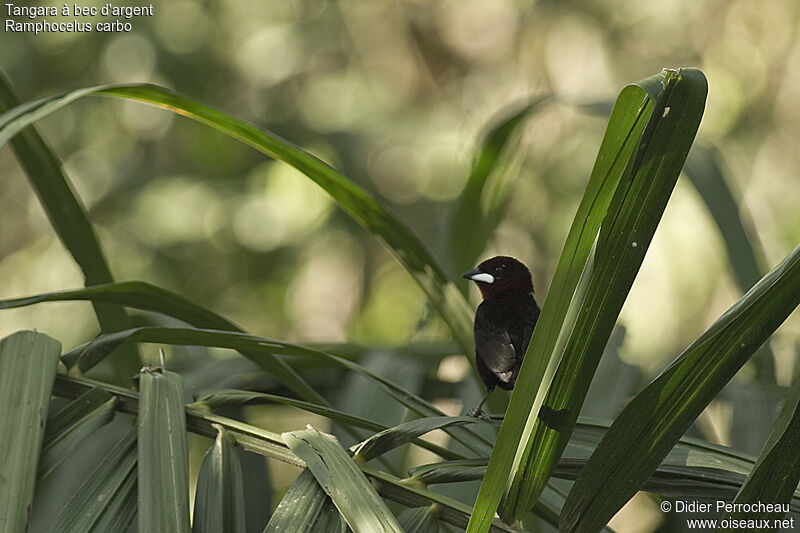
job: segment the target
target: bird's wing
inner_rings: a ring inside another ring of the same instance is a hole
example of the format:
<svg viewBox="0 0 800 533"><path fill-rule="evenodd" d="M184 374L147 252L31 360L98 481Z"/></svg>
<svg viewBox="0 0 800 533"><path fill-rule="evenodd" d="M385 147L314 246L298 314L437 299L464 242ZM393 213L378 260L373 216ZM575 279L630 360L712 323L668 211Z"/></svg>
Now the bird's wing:
<svg viewBox="0 0 800 533"><path fill-rule="evenodd" d="M516 360L516 351L508 332L505 328L480 328L476 327L476 332L475 336L477 357L480 358L487 368L501 381L507 383L512 379L513 371Z"/></svg>

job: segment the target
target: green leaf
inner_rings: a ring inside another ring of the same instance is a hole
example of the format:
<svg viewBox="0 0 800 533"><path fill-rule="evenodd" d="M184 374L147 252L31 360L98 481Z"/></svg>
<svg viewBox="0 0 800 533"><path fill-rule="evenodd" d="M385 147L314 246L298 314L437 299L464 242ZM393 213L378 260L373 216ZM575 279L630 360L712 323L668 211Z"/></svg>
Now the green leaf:
<svg viewBox="0 0 800 533"><path fill-rule="evenodd" d="M38 469L38 479L40 480L46 476L63 461L69 458L72 451L87 437L112 420L115 410L115 400L112 395L99 388L93 388L76 399L59 411L48 418Z"/></svg>
<svg viewBox="0 0 800 533"><path fill-rule="evenodd" d="M217 390L207 391L198 397L195 403L188 407L208 408L214 409L224 406L269 403L278 403L295 407L311 413L315 413L340 423L373 431L379 432L368 440L372 439L385 432L395 428L341 411L277 395L232 389ZM461 455L434 444L413 437L406 440L398 441L397 446L410 441L439 455L446 458L460 457ZM455 420L450 417L442 417L449 421ZM420 420L434 420L428 418ZM385 452L392 448L385 448ZM444 426L453 425L444 423Z"/></svg>
<svg viewBox="0 0 800 533"><path fill-rule="evenodd" d="M684 436L669 453L653 474L643 485L644 490L666 497L715 501L719 499L732 500L756 462L755 458L727 447ZM553 477L574 480L609 427L610 422L583 419L579 421L564 454L554 470ZM451 460L416 466L409 470L410 482L418 482L425 485L480 480L484 475L489 458ZM792 497L791 509L800 511L800 489ZM557 516L562 507L558 506Z"/></svg>
<svg viewBox="0 0 800 533"><path fill-rule="evenodd" d="M205 454L198 476L193 517L192 533L241 532L245 531L245 515L242 470L232 437L221 426L216 425L218 433L214 443Z"/></svg>
<svg viewBox="0 0 800 533"><path fill-rule="evenodd" d="M0 412L0 494L0 531L25 531L28 525L36 477L38 460L44 434L44 428L61 348L60 343L45 335L30 331L21 331L0 340L0 404L3 408Z"/></svg>
<svg viewBox="0 0 800 533"><path fill-rule="evenodd" d="M40 294L33 296L0 301L0 309L17 308L44 302L82 300L113 303L148 311L158 312L186 322L197 327L242 332L243 330L227 319L176 294L145 282L137 281L104 284L91 287ZM288 388L306 400L323 405L330 404L320 395L293 369L283 361L265 352L260 356L264 361L266 370ZM78 373L84 373L99 361L92 361L77 369Z"/></svg>
<svg viewBox="0 0 800 533"><path fill-rule="evenodd" d="M51 96L16 107L0 116L0 146L30 124L82 97L93 94L121 97L145 102L161 107L209 126L244 143L269 156L291 165L317 183L357 222L380 238L389 250L416 280L452 331L454 337L467 354L472 351L472 313L465 299L418 238L402 223L394 217L371 196L329 165L293 144L266 130L253 126L224 113L163 88L150 85L129 85L112 87L91 87Z"/></svg>
<svg viewBox="0 0 800 533"><path fill-rule="evenodd" d="M21 130L11 144L36 193L57 235L83 272L86 286L110 282L113 278L96 235L83 206L74 193L58 158L33 126ZM128 328L131 324L124 310L120 306L93 302L95 314L102 331L107 333ZM112 364L118 374L125 382L138 371L140 365L138 355L134 347L129 347ZM8 80L0 73L0 124L7 115L7 111L13 108L19 109L19 102ZM6 143L7 139L0 142L0 146Z"/></svg>
<svg viewBox="0 0 800 533"><path fill-rule="evenodd" d="M626 406L608 430L572 488L562 518L561 526L564 531L593 531L606 522L622 507L652 473L693 421L758 348L800 303L800 247L796 247L781 264L763 278L681 354L667 369Z"/></svg>
<svg viewBox="0 0 800 533"><path fill-rule="evenodd" d="M588 285L582 299L574 324L570 324L564 354L544 402L549 409L562 414L559 426L554 428L533 419L534 430L520 458L520 468L515 474L500 512L500 516L520 518L535 502L567 443L606 345L657 227L698 129L703 112L707 93L707 82L702 72L691 69L684 69L665 76L663 89L655 99L653 112L642 134L641 140L621 179L600 229L594 262L587 266Z"/></svg>
<svg viewBox="0 0 800 533"><path fill-rule="evenodd" d="M785 504L791 501L800 481L800 403L800 379L795 382L791 395L786 401L776 422L754 466L734 500L733 504L750 504L759 502L775 504ZM735 510L726 514L725 518L738 520L777 519L784 516L785 512L748 511ZM717 531L728 531L719 527Z"/></svg>
<svg viewBox="0 0 800 533"><path fill-rule="evenodd" d="M285 443L300 457L304 460L317 481L329 496L354 533L403 532L395 518L365 476L334 437L310 428L306 430L284 433L282 437Z"/></svg>
<svg viewBox="0 0 800 533"><path fill-rule="evenodd" d="M189 532L189 499L188 458L185 414L183 400L183 385L181 377L173 372L148 369L144 369L140 374L140 408L138 420L138 471L139 531L144 532L160 531Z"/></svg>
<svg viewBox="0 0 800 533"><path fill-rule="evenodd" d="M223 407L271 403L277 403L294 407L346 424L375 431L386 429L385 425L340 411L283 396L236 389L214 389L212 390L204 391L196 397L196 401L189 407L216 409Z"/></svg>
<svg viewBox="0 0 800 533"><path fill-rule="evenodd" d="M456 203L453 215L449 222L448 236L446 240L451 273L457 275L475 266L476 261L501 219L511 194L515 166L511 160L518 159L521 153L518 149L520 142L519 130L529 117L551 101L551 96L543 96L504 112L487 131L475 156L467 183ZM456 283L466 295L468 281L458 276Z"/></svg>
<svg viewBox="0 0 800 533"><path fill-rule="evenodd" d="M536 417L562 355L559 342L561 335L570 306L577 308L572 300L598 237L601 223L608 225L612 222L604 222L610 205L624 174L631 176L632 163L645 128L654 112L655 104L666 83L677 78L673 73L667 71L624 88L616 102L593 171L569 232L527 353L531 355L525 358L479 494L468 533L484 532L512 480L515 488L505 509L506 517L525 514L521 500L532 501L536 492L526 487L524 494L519 492L525 471L520 468L529 454ZM548 452L544 458L548 464L553 459ZM614 209L620 207L618 198ZM695 70L688 75L694 78Z"/></svg>
<svg viewBox="0 0 800 533"><path fill-rule="evenodd" d="M125 531L135 516L135 508L137 451L136 428L131 428L105 455L98 460L87 478L51 522L48 531L63 533L81 533L91 531L101 532L106 531ZM114 524L121 529L105 529Z"/></svg>
<svg viewBox="0 0 800 533"><path fill-rule="evenodd" d="M75 366L82 367L90 366L107 355L124 342L147 342L204 346L212 346L237 350L267 371L275 355L285 355L311 357L332 363L342 368L355 372L372 381L403 405L420 416L445 416L442 411L418 396L371 372L355 363L331 354L280 341L241 333L199 329L154 327L143 327L101 336L86 345L77 348L63 357L64 363L69 367ZM492 444L467 428L455 427L445 429L452 437L477 453L488 453ZM270 359L264 359L265 353Z"/></svg>
<svg viewBox="0 0 800 533"><path fill-rule="evenodd" d="M223 426L243 449L305 469L305 463L290 450L286 446L279 435L264 429L210 413L206 410L193 408L186 406L187 429L194 433L214 439L217 433L213 424ZM375 482L381 495L405 506L418 507L435 503L439 507L440 520L462 528L467 524L472 508L452 499L419 487L410 486L401 479L366 466L361 466L362 471ZM139 409L139 395L130 390L81 377L77 378L60 375L56 378L54 394L68 398L76 398L93 387L100 387L114 395L117 400L117 409L128 414L137 414ZM496 520L491 527L492 532L516 533L513 529Z"/></svg>
<svg viewBox="0 0 800 533"><path fill-rule="evenodd" d="M354 460L367 462L401 445L414 441L420 436L436 429L442 429L451 426L480 422L475 417L446 417L432 417L422 418L403 423L396 426L387 428L362 442L354 446Z"/></svg>

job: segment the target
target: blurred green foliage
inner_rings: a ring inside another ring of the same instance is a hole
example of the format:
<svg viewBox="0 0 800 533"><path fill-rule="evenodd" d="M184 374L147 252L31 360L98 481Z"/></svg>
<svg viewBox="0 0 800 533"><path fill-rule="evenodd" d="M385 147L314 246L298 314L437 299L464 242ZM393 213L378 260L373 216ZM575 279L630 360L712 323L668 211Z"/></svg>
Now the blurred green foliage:
<svg viewBox="0 0 800 533"><path fill-rule="evenodd" d="M793 148L800 122L795 103L798 93L798 5L777 1L766 11L754 2L671 2L644 6L637 3L469 2L194 2L186 0L156 7L154 17L136 19L130 34L4 34L0 64L25 100L69 88L101 83L150 81L166 85L268 128L322 156L382 199L437 252L442 250L443 217L464 186L479 133L502 107L549 91L569 102L612 98L621 85L669 65L697 65L708 74L711 98L699 139L717 144L772 264L797 240L800 157ZM298 340L402 342L414 336L425 298L396 263L305 178L212 131L132 102L82 102L43 122L44 135L64 161L68 174L98 227L117 279L144 279L194 297L257 333ZM622 318L629 328L625 355L651 370L702 330L737 294L718 235L692 189L681 183ZM544 293L602 133L603 120L580 115L566 105L552 107L530 122L522 144L525 157L511 205L485 255L502 250L532 264L538 292ZM0 155L0 209L9 217L0 230L0 292L6 297L78 286L78 272L53 238L14 159L6 149ZM88 334L65 321L51 325L56 336L76 343ZM5 334L30 321L27 310L3 325Z"/></svg>

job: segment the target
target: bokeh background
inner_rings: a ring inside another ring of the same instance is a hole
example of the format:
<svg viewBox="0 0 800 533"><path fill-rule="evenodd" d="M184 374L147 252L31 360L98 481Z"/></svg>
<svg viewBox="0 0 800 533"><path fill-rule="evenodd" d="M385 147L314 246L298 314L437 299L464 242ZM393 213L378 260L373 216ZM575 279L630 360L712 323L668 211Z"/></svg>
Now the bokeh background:
<svg viewBox="0 0 800 533"><path fill-rule="evenodd" d="M150 82L165 86L270 130L320 156L371 193L414 230L446 267L446 224L465 183L482 133L502 111L548 93L558 98L528 121L512 166L515 190L505 215L483 256L504 252L531 265L540 302L546 294L560 250L594 162L607 117L580 104L610 104L624 85L670 67L697 66L709 77L709 98L697 142L714 148L754 243L763 254L764 273L800 242L800 33L800 4L794 0L702 0L575 2L491 0L419 2L179 0L154 6L154 17L133 19L133 32L110 34L0 34L0 66L23 101L69 89L105 83ZM230 318L252 333L303 343L346 343L387 347L447 339L446 330L430 314L423 292L384 248L303 175L205 127L138 103L92 97L78 102L38 124L61 160L96 229L117 280L143 279L179 293ZM621 316L615 351L640 387L741 296L720 233L693 186L681 178ZM0 299L82 286L83 276L54 234L11 149L0 150ZM800 320L795 312L772 339L776 381L758 380L752 364L745 367L730 388L739 390L714 402L695 430L705 438L757 452L775 414L774 385L788 385L796 371ZM72 347L96 335L97 326L88 303L60 303L2 312L0 336L34 326ZM442 381L459 381L470 371L464 357L449 357L437 369ZM647 519L617 520L618 531L652 531L662 519L642 504ZM766 423L736 430L735 404L764 414ZM286 416L286 430L301 422L292 411L271 410L271 418ZM463 405L441 394L440 405L456 414ZM232 355L213 351L210 358L226 363ZM211 383L215 374L210 372L197 383Z"/></svg>

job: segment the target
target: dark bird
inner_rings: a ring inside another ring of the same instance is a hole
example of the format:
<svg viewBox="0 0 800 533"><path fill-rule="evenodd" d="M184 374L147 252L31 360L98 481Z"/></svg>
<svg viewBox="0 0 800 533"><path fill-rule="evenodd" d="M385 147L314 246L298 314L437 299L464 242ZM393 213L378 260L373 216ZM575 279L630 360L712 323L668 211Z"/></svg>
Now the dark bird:
<svg viewBox="0 0 800 533"><path fill-rule="evenodd" d="M477 369L487 391L477 408L469 412L470 416L486 418L481 408L496 386L506 390L514 388L523 359L541 310L534 299L531 273L525 265L512 257L498 256L484 261L476 268L464 273L462 277L474 281L480 289L483 299L476 312L474 331Z"/></svg>

